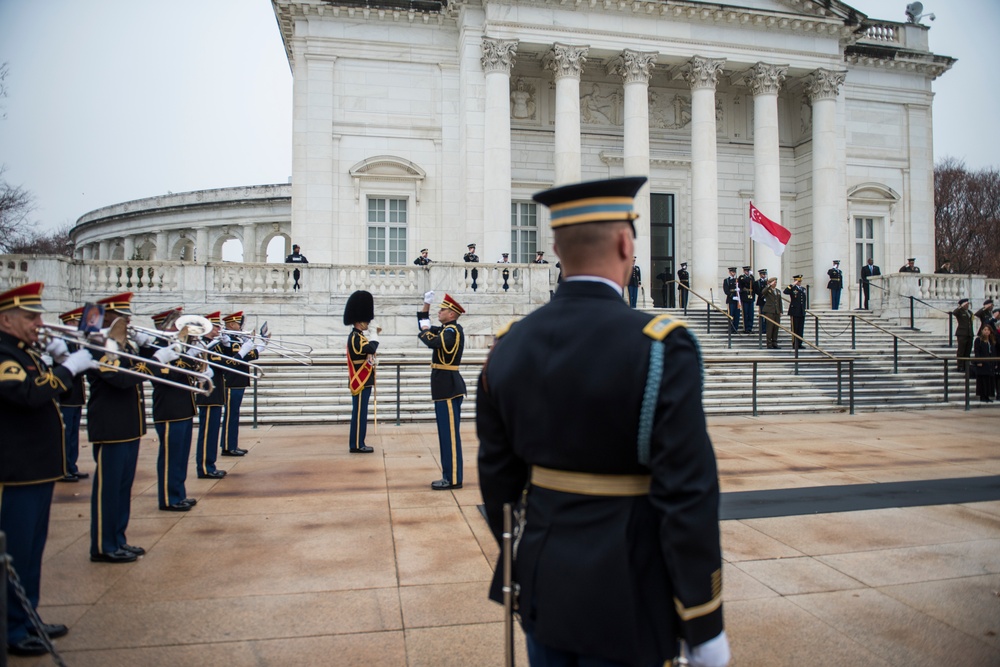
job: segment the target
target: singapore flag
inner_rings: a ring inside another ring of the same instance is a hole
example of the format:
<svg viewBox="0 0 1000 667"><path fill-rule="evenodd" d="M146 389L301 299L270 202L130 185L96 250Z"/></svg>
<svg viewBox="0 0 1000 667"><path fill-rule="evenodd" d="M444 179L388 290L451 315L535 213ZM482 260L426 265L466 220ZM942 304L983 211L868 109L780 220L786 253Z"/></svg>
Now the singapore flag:
<svg viewBox="0 0 1000 667"><path fill-rule="evenodd" d="M771 248L777 256L781 256L791 236L791 232L786 228L764 216L751 202L749 208L750 238Z"/></svg>

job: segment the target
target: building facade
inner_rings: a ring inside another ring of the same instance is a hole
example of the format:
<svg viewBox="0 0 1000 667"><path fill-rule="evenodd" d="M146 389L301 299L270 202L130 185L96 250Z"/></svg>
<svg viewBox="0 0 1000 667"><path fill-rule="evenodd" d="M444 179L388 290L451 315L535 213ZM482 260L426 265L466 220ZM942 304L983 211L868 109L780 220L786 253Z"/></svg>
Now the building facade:
<svg viewBox="0 0 1000 667"><path fill-rule="evenodd" d="M813 306L823 306L827 269L839 258L848 284L856 283L867 255L890 272L913 256L924 266L934 267L932 82L955 62L929 51L927 26L875 20L836 0L738 0L731 4L646 0L617 3L529 1L272 0L294 78L293 169L291 192L291 237L307 239L310 261L337 264L407 264L426 246L437 260L459 261L471 242L484 263L509 252L513 261L529 261L537 248L550 254L552 241L544 209L530 202L532 193L556 184L624 175L646 175L651 179L638 198L637 253L647 289L659 275L673 277L681 261L688 262L695 292L716 301L725 267L750 264L782 279L799 272L815 287ZM748 238L749 202L792 231L791 241L781 258ZM661 291L648 289L656 302Z"/></svg>

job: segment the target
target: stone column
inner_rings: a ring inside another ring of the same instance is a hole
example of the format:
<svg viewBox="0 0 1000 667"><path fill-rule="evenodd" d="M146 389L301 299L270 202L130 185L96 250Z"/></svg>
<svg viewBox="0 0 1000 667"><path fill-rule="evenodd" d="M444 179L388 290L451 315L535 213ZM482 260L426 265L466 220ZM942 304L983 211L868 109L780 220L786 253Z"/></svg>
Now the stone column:
<svg viewBox="0 0 1000 667"><path fill-rule="evenodd" d="M133 259L135 252L135 237L132 235L123 235L123 258L125 261L129 261Z"/></svg>
<svg viewBox="0 0 1000 667"><path fill-rule="evenodd" d="M243 246L243 263L256 263L260 261L257 250L256 227L254 223L241 225L243 238L242 244Z"/></svg>
<svg viewBox="0 0 1000 667"><path fill-rule="evenodd" d="M718 75L726 61L719 59L708 59L696 56L683 66L680 72L682 77L690 84L692 92L691 155L692 196L691 203L692 214L691 225L692 233L691 286L694 291L707 298L711 294L717 297L721 294L719 258L717 142L716 109L716 90Z"/></svg>
<svg viewBox="0 0 1000 667"><path fill-rule="evenodd" d="M554 184L558 185L581 181L580 91L580 81L589 46L574 46L557 43L543 57L543 68L553 71L556 88L556 98L554 140Z"/></svg>
<svg viewBox="0 0 1000 667"><path fill-rule="evenodd" d="M209 245L208 227L199 227L195 229L196 233L194 256L194 260L200 263L204 264L212 261Z"/></svg>
<svg viewBox="0 0 1000 667"><path fill-rule="evenodd" d="M95 259L103 260L107 260L111 259L111 249L110 240L106 239L99 241L98 247L98 254Z"/></svg>
<svg viewBox="0 0 1000 667"><path fill-rule="evenodd" d="M515 59L518 40L504 40L484 37L482 43L482 63L486 80L485 130L484 143L484 235L479 253L481 258L489 259L510 250L511 169L510 88L510 72Z"/></svg>
<svg viewBox="0 0 1000 667"><path fill-rule="evenodd" d="M754 97L754 204L766 217L781 224L781 198L778 105L778 94L789 67L784 65L770 65L758 62L746 73L744 78ZM769 277L778 277L780 285L784 284L781 274L781 258L765 245L757 244L754 255L754 270L767 269ZM749 210L746 210L744 218L748 220ZM743 225L748 227L748 222Z"/></svg>
<svg viewBox="0 0 1000 667"><path fill-rule="evenodd" d="M654 52L642 52L626 49L608 64L608 74L618 74L623 80L624 123L623 152L624 174L628 176L650 176L649 116L648 87L652 69L658 54ZM642 277L648 304L652 304L650 265L650 189L648 183L636 195L634 206L639 217L635 222L636 234L635 253Z"/></svg>
<svg viewBox="0 0 1000 667"><path fill-rule="evenodd" d="M843 160L839 159L836 144L836 109L839 90L845 79L846 72L817 69L805 87L812 104L812 277L811 304L830 306L830 292L826 287L828 280L827 270L835 259L840 259L843 267L849 271L853 264L850 255L852 249L844 244L845 237L838 235L838 228L844 219L843 208ZM849 293L842 293L842 303L847 306L844 297L848 297Z"/></svg>
<svg viewBox="0 0 1000 667"><path fill-rule="evenodd" d="M168 232L162 230L157 232L156 237L156 255L155 259L158 261L164 261L170 259L169 254L169 237Z"/></svg>

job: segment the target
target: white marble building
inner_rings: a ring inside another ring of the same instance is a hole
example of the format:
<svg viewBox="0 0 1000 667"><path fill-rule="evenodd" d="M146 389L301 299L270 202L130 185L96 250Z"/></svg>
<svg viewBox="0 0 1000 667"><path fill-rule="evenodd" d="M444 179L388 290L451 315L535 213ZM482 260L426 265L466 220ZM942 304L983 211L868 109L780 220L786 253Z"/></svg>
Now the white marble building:
<svg viewBox="0 0 1000 667"><path fill-rule="evenodd" d="M657 274L688 261L697 293L717 297L726 266L748 264L784 278L800 271L813 286L813 307L824 305L827 268L838 258L851 285L868 253L889 273L913 256L925 270L935 266L933 213L932 82L955 62L930 52L926 26L874 20L838 0L736 0L728 5L691 1L633 0L629 2L321 0L272 0L294 77L293 168L291 191L291 237L307 239L310 261L334 264L409 264L423 246L438 260L460 261L468 243L476 243L482 261L497 261L503 251L522 262L552 247L545 209L531 204L531 193L555 184L629 174L648 174L651 183L640 193L637 249L647 290ZM749 201L793 232L783 257L748 239Z"/></svg>

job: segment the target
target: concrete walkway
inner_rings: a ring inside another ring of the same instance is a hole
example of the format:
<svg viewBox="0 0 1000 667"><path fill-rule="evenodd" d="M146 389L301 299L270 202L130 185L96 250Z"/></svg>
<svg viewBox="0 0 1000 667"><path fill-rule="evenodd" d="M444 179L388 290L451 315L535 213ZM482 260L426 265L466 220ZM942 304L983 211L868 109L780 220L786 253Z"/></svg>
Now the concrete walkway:
<svg viewBox="0 0 1000 667"><path fill-rule="evenodd" d="M200 502L190 513L160 512L155 499L155 433L143 439L128 539L149 552L133 564L96 564L88 561L90 480L57 486L43 576L42 615L47 622L69 624L71 633L56 644L71 667L224 665L231 667L275 665L484 666L501 664L501 608L485 599L497 549L479 513L474 424L464 425L466 488L453 492L431 492L429 482L440 477L434 424L369 427L374 456L347 454L347 426L244 427L242 445L251 451L245 458L220 458L231 474L223 480L188 479L188 492ZM722 523L726 617L736 667L802 665L1000 666L1000 500L981 502L726 521ZM986 408L967 413L957 409L896 413L712 418L709 423L724 492L1000 475L1000 412ZM11 658L12 667L52 664L50 658ZM80 468L92 472L91 448L84 444ZM527 663L520 636L518 664Z"/></svg>

